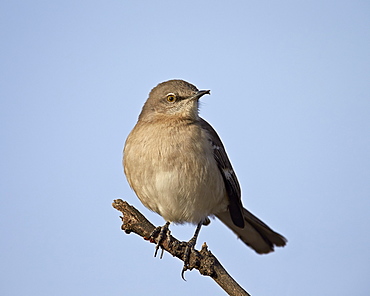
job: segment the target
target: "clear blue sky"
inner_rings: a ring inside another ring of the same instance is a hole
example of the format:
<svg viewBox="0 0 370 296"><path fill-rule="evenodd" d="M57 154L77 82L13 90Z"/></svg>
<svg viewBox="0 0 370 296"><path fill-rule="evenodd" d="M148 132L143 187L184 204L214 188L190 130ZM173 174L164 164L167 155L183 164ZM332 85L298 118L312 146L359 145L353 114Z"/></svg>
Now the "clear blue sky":
<svg viewBox="0 0 370 296"><path fill-rule="evenodd" d="M216 220L201 230L198 247L205 241L233 277L252 295L370 295L370 230L370 1L86 1L14 1L0 2L1 65L0 70L1 207L0 224L0 295L7 295L206 295L224 295L223 291L211 280L194 271L186 273L187 283L180 278L182 263L168 254L161 260L153 257L154 247L133 234L127 235L120 231L119 213L110 206L113 199L121 198L136 206L156 225L164 224L162 218L144 208L128 186L121 167L121 155L124 142L135 122L150 89L162 81L175 78L185 79L203 89L211 89L212 93L202 99L201 115L213 125L222 138L241 184L245 206L288 239L288 246L262 257L246 247L228 230ZM191 237L194 226L171 227L173 234L184 241Z"/></svg>

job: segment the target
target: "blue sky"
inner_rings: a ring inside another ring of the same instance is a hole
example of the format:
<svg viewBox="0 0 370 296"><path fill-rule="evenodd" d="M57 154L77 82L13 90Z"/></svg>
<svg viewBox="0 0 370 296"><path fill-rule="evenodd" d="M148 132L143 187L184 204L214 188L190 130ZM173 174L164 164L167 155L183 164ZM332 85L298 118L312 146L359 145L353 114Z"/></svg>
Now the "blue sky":
<svg viewBox="0 0 370 296"><path fill-rule="evenodd" d="M121 198L136 206L156 225L163 225L163 219L143 207L127 184L121 166L122 146L134 124L151 88L160 82L175 78L185 79L203 89L211 89L211 96L202 97L201 115L217 130L225 145L242 187L244 206L289 239L288 245L262 257L239 242L232 232L215 220L201 231L197 247L205 241L233 277L252 295L369 295L370 256L368 250L370 243L370 119L370 26L369 1L183 1L1 1L0 6L1 65L0 93L1 147L0 194L1 214L0 295L101 295L188 294L225 295L212 280L194 271L186 273L187 283L180 278L182 263L168 254L161 260L153 257L154 247L133 234L127 235L120 231L119 213L110 206L114 199ZM173 226L172 233L181 240L189 240L194 230L193 226Z"/></svg>

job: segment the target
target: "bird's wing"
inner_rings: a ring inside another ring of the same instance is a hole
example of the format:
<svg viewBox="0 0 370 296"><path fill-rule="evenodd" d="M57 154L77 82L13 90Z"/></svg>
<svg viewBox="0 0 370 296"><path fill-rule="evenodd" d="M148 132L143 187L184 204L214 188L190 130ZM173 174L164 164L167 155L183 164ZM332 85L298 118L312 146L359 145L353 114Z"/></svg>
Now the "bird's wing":
<svg viewBox="0 0 370 296"><path fill-rule="evenodd" d="M209 141L213 148L213 154L216 161L224 182L228 198L229 198L229 211L231 218L232 222L238 227L243 228L245 223L243 215L243 208L241 200L241 191L239 183L236 175L233 169L224 147L221 140L216 132L209 123L204 120L205 119L200 118L200 123L202 128L206 130L210 136Z"/></svg>

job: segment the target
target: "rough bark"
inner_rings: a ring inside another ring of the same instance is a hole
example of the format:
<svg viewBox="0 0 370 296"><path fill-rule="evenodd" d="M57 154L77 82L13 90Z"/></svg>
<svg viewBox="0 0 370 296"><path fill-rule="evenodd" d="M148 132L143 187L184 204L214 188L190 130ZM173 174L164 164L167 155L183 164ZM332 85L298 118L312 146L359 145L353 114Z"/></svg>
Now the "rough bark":
<svg viewBox="0 0 370 296"><path fill-rule="evenodd" d="M226 271L215 256L209 251L205 242L200 251L194 250L191 251L189 261L189 270L196 269L203 275L211 277L228 295L237 296L250 296ZM145 239L153 243L157 243L158 236L150 238L150 236L155 228L138 210L121 199L118 199L113 202L112 206L123 214L121 217L123 223L121 229L128 234L133 232L139 235ZM173 256L178 258L183 261L183 257L186 247L186 242L182 242L170 235L169 238L164 239L161 243L161 247Z"/></svg>

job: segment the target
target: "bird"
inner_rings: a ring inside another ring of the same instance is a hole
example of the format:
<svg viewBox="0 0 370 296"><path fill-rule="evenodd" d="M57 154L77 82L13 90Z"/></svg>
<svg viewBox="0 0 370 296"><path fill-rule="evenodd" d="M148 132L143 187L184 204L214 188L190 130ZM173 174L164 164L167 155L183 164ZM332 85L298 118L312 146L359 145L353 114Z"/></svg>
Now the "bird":
<svg viewBox="0 0 370 296"><path fill-rule="evenodd" d="M274 251L274 247L282 247L286 245L287 239L273 230L249 211L243 207L241 197L241 189L235 172L228 157L222 141L215 130L209 123L199 116L199 99L205 95L210 94L210 90L200 90L192 84L180 79L173 79L158 84L151 90L139 116L136 124L128 136L125 142L122 161L127 181L144 206L162 216L166 223L161 229L156 251L157 251L163 234L168 231L170 223L179 224L189 223L197 226L194 235L189 241L184 257L184 265L183 272L187 268L189 252L195 247L196 241L202 225L208 225L211 218L216 217L235 233L240 240L259 254L266 254Z"/></svg>

